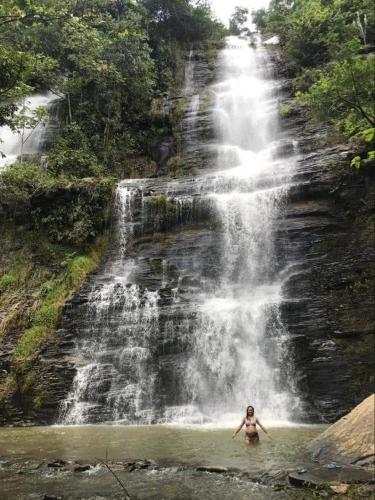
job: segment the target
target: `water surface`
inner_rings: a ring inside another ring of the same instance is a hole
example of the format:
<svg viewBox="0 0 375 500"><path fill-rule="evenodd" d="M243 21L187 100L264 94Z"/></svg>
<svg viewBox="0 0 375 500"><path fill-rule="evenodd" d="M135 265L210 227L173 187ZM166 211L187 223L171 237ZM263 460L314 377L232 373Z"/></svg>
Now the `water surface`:
<svg viewBox="0 0 375 500"><path fill-rule="evenodd" d="M255 475L265 472L298 467L304 464L303 452L305 445L322 431L322 426L276 427L269 429L273 441L261 434L261 444L256 447L248 447L244 444L243 433L239 434L235 440L231 439L232 429L187 428L172 426L132 426L110 425L95 426L68 426L18 428L4 428L0 430L0 454L2 462L20 460L35 464L44 460L78 460L86 462L107 457L114 462L131 458L155 460L160 467L156 470L139 471L128 473L118 470L119 475L135 498L144 499L218 499L247 499L290 498L283 492L275 492L270 488L251 481L238 475L222 475L195 471L198 465L226 467ZM40 495L63 495L63 498L87 498L97 495L107 498L121 498L121 491L112 476L100 466L84 473L76 474L53 469L27 471L21 476L5 466L0 468L0 476L3 494L1 498L26 499L40 498Z"/></svg>

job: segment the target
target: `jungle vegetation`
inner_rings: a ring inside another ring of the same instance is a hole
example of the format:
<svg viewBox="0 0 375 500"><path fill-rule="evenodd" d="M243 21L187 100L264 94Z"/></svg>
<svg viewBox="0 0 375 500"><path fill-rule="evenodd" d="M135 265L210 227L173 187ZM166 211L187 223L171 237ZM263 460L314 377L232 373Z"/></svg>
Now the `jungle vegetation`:
<svg viewBox="0 0 375 500"><path fill-rule="evenodd" d="M363 145L363 154L353 159L352 165L356 167L373 165L375 156L374 148L375 136L375 114L374 101L375 97L374 74L375 12L372 0L272 0L268 9L260 9L254 13L253 20L264 34L279 36L281 49L290 66L291 74L294 78L295 99L294 104L303 107L308 115L318 123L328 124L345 139L350 139Z"/></svg>
<svg viewBox="0 0 375 500"><path fill-rule="evenodd" d="M174 86L179 86L186 52L192 47L205 49L220 42L225 33L224 28L214 17L206 1L173 0L5 0L0 7L0 126L5 124L17 130L25 126L24 119L37 121L45 119L45 111L38 109L31 118L15 112L21 101L33 92L50 90L60 98L60 117L61 127L42 169L22 162L16 163L0 177L0 204L8 218L21 219L21 212L28 213L37 193L64 185L83 184L77 180L86 178L107 179L107 184L115 178L123 175L130 158L148 153L151 140L164 132L167 125L156 120L151 113L153 99ZM66 231L54 229L54 240L64 239ZM95 232L88 221L87 236ZM34 226L44 224L32 216ZM48 226L54 226L53 218L49 217ZM75 241L86 241L83 235ZM94 186L102 185L98 180Z"/></svg>

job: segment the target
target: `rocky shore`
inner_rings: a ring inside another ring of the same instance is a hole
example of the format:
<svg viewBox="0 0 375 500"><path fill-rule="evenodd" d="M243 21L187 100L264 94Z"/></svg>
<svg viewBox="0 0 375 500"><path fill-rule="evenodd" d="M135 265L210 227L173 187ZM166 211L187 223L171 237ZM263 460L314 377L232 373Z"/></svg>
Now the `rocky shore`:
<svg viewBox="0 0 375 500"><path fill-rule="evenodd" d="M306 468L278 470L269 470L253 474L235 469L216 466L202 466L191 467L176 464L172 467L165 467L152 460L142 459L127 459L120 461L96 461L76 460L68 461L60 459L50 461L16 460L0 456L0 476L3 486L3 499L68 500L88 500L112 498L150 499L161 498L169 499L181 498L188 499L215 498L217 488L223 492L221 498L232 498L237 486L242 493L240 498L247 499L259 498L284 499L299 499L326 498L338 494L342 499L361 498L372 498L375 493L375 481L372 473L361 468L351 466L332 468L313 466L308 472L300 473ZM205 496L201 483L208 484L214 494ZM167 479L168 487L163 496L155 495L155 489L163 490ZM187 496L184 487L187 483L195 486ZM16 482L23 484L13 491L12 485ZM124 485L129 494L127 498L120 482Z"/></svg>

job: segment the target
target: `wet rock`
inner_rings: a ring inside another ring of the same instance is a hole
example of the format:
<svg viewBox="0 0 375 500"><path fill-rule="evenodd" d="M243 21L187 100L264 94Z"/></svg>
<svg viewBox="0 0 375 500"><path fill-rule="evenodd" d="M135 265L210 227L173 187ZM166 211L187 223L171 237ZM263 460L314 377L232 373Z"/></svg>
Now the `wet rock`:
<svg viewBox="0 0 375 500"><path fill-rule="evenodd" d="M285 216L280 222L278 241L280 259L292 263L293 271L286 277L283 287L284 302L280 308L282 320L290 335L289 350L293 355L297 387L303 403L302 413L310 421L333 422L346 413L371 392L371 377L373 362L370 335L375 325L375 311L374 296L371 292L373 281L370 262L374 262L375 250L369 235L374 232L369 221L371 210L359 201L362 197L369 204L373 178L371 174L355 175L350 170L348 157L350 150L344 145L322 147L316 131L302 132L299 124L295 129L301 155L296 169L295 184L290 191ZM355 219L360 213L362 220L362 229ZM288 127L294 127L292 118ZM285 259L285 248L289 255Z"/></svg>
<svg viewBox="0 0 375 500"><path fill-rule="evenodd" d="M156 466L156 462L152 460L144 459L146 460L137 460L125 461L123 464L124 468L129 472L131 472L135 470L140 470L157 467Z"/></svg>
<svg viewBox="0 0 375 500"><path fill-rule="evenodd" d="M370 483L373 479L373 475L371 472L352 466L343 466L339 468L332 469L316 466L308 469L306 473L300 474L296 471L288 473L288 479L291 485L299 487L303 486L310 487L319 486L325 484L334 484L341 483L343 478L345 478L346 483L350 484L363 483Z"/></svg>
<svg viewBox="0 0 375 500"><path fill-rule="evenodd" d="M73 467L73 471L77 473L84 472L90 470L91 466L88 464L80 464Z"/></svg>
<svg viewBox="0 0 375 500"><path fill-rule="evenodd" d="M159 168L165 167L167 161L170 157L172 153L173 143L173 137L165 137L151 147L151 156L153 160L157 163Z"/></svg>
<svg viewBox="0 0 375 500"><path fill-rule="evenodd" d="M226 473L229 471L228 469L224 467L214 466L198 466L196 470L198 471L205 472L221 474Z"/></svg>
<svg viewBox="0 0 375 500"><path fill-rule="evenodd" d="M56 460L52 462L49 462L47 465L47 466L53 468L60 468L64 467L67 463L66 461L62 460Z"/></svg>

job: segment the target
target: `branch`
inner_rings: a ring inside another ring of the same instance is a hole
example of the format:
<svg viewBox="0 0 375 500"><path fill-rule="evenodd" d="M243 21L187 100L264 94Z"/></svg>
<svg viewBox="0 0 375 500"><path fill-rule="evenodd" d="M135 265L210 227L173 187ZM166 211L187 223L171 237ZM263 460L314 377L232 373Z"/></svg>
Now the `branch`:
<svg viewBox="0 0 375 500"><path fill-rule="evenodd" d="M49 15L44 15L33 13L28 14L15 16L6 15L4 16L0 16L0 27L6 24L19 21L23 22L30 19L36 19L42 21L48 21L52 19L65 19L70 17L70 15L66 15L66 14L62 16L56 15L55 16Z"/></svg>
<svg viewBox="0 0 375 500"><path fill-rule="evenodd" d="M360 111L363 117L368 120L370 124L375 125L375 123L369 116L365 111L361 105L357 89L355 77L352 66L350 61L348 61L350 72L355 98L357 103L357 107Z"/></svg>
<svg viewBox="0 0 375 500"><path fill-rule="evenodd" d="M99 459L98 459L100 463L104 465L115 478L120 485L126 496L125 495L125 500L131 500L131 498L125 486L117 475L111 468L107 463L106 461Z"/></svg>
<svg viewBox="0 0 375 500"><path fill-rule="evenodd" d="M363 117L364 118L374 127L375 127L375 116L374 119L369 115L367 113L362 107L362 106L345 98L341 95L337 89L335 89L338 98L344 103L355 109L357 109Z"/></svg>

